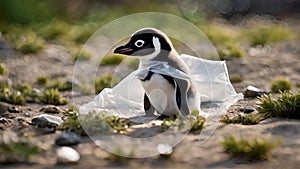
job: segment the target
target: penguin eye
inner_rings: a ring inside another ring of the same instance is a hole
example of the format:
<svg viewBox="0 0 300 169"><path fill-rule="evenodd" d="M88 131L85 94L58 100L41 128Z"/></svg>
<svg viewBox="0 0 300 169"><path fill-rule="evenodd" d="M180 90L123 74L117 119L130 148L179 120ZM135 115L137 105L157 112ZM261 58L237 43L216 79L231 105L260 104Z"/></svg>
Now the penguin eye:
<svg viewBox="0 0 300 169"><path fill-rule="evenodd" d="M145 42L142 40L138 40L135 42L135 46L140 48L141 47L143 46Z"/></svg>

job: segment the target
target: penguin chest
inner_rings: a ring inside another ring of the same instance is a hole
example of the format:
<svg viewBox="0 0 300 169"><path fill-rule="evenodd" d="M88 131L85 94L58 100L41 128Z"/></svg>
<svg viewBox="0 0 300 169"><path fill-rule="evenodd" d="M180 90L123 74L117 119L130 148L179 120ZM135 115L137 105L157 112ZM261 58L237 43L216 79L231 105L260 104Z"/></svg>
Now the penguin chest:
<svg viewBox="0 0 300 169"><path fill-rule="evenodd" d="M155 108L158 113L166 115L173 115L179 111L176 101L176 95L174 86L160 74L153 74L148 80L142 81L142 85L145 90L146 94L148 97L152 106Z"/></svg>

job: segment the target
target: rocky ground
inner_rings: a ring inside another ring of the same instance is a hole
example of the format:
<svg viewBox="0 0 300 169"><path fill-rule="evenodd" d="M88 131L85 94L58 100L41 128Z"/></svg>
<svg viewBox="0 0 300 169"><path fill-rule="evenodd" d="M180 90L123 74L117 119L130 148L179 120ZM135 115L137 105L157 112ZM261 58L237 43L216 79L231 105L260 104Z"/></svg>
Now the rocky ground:
<svg viewBox="0 0 300 169"><path fill-rule="evenodd" d="M2 137L2 141L6 139L26 140L41 148L42 152L28 163L16 163L12 160L9 164L0 163L0 168L25 168L137 168L254 168L278 168L293 169L300 165L300 121L287 119L268 119L263 121L256 125L224 124L220 122L219 126L210 138L205 142L199 142L199 134L191 133L186 136L183 141L176 146L173 153L170 157L156 156L148 158L136 159L124 159L112 158L106 151L95 145L95 143L87 137L70 136L73 142L68 144L79 153L80 158L77 162L76 152L73 157L76 162L65 163L59 156L57 151L62 151L59 143L56 143L58 137L62 135L63 131L51 131L51 129L45 127L37 127L33 125L34 121L33 118L40 114L50 114L56 117L63 117L63 110L69 108L72 103L64 106L57 106L58 110L52 107L53 111L49 111L49 105L30 103L24 106L18 106L0 102L0 132ZM248 47L245 50L245 57L232 59L227 61L228 70L230 75L237 75L241 77L241 82L233 84L238 92L243 92L243 89L249 85L253 85L263 90L269 91L271 82L278 77L284 77L290 81L295 89L300 79L300 46L299 41L289 41L273 44L269 44L264 46ZM22 82L33 83L38 76L61 77L66 80L72 80L74 64L69 51L64 47L60 45L52 43L47 43L46 49L41 53L35 54L23 55L12 50L7 42L0 38L0 55L1 63L4 63L9 73L6 77L10 83L18 83ZM245 136L247 138L269 138L273 141L279 137L283 138L281 144L272 151L268 160L258 161L252 161L242 158L233 157L224 150L220 143L224 137L230 134ZM246 98L230 108L229 113L240 113L241 108L249 108L255 110L257 107L257 100L252 98ZM73 93L69 92L63 92L63 95L71 99ZM58 118L53 125L57 125L61 123L60 119ZM84 100L85 96L80 96Z"/></svg>

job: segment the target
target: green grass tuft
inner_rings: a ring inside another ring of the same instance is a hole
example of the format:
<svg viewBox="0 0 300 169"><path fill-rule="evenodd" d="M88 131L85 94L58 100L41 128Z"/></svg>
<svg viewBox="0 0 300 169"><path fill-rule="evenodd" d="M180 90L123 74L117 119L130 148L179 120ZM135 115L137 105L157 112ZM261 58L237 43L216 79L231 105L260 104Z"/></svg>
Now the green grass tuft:
<svg viewBox="0 0 300 169"><path fill-rule="evenodd" d="M259 98L260 103L258 109L259 112L267 118L272 117L277 117L295 119L300 119L300 91L294 93L286 91L285 91L281 93L281 96L274 99L271 95L265 95Z"/></svg>
<svg viewBox="0 0 300 169"><path fill-rule="evenodd" d="M239 114L239 115L234 117L230 117L227 115L223 116L223 119L222 117L221 122L228 123L226 124L233 123L247 125L253 125L257 124L262 120L264 119L262 115L258 114Z"/></svg>
<svg viewBox="0 0 300 169"><path fill-rule="evenodd" d="M205 122L205 118L199 115L199 111L195 110L194 111L193 110L188 118L189 119L184 120L180 120L176 121L177 118L180 118L178 117L173 117L173 116L166 118L164 118L162 123L161 126L161 130L164 131L168 130L171 127L175 129L182 128L189 126L193 120L194 123L190 126L192 128L190 128L192 132L197 132L203 129Z"/></svg>
<svg viewBox="0 0 300 169"><path fill-rule="evenodd" d="M279 42L291 38L293 34L292 33L288 28L282 26L274 25L270 25L270 26L261 28L263 27L248 30L245 34L245 35L249 42L251 46L261 45L265 45L269 43Z"/></svg>
<svg viewBox="0 0 300 169"><path fill-rule="evenodd" d="M80 52L74 54L73 56L73 60L75 61L79 60L77 61L84 61L89 60L94 57L93 56L93 55L87 51L83 50L82 51L78 51Z"/></svg>
<svg viewBox="0 0 300 169"><path fill-rule="evenodd" d="M219 47L218 49L218 53L221 60L226 60L234 58L240 58L244 56L244 52L241 50L239 46L231 44L227 44L225 48Z"/></svg>
<svg viewBox="0 0 300 169"><path fill-rule="evenodd" d="M7 70L4 65L5 64L0 63L0 75L6 75L8 71Z"/></svg>
<svg viewBox="0 0 300 169"><path fill-rule="evenodd" d="M127 131L128 126L127 121L126 119L114 116L107 116L107 117L102 113L96 113L92 112L86 115L79 115L79 111L75 109L70 109L65 112L63 125L59 126L58 129L59 130L67 131L71 131L81 135L93 134L102 133L106 134L111 133L116 133L125 134Z"/></svg>
<svg viewBox="0 0 300 169"><path fill-rule="evenodd" d="M44 44L44 40L38 36L35 32L31 31L27 31L29 32L22 33L19 35L10 35L9 38L8 38L12 45L15 50L19 51L24 54L37 53L43 50L45 46Z"/></svg>
<svg viewBox="0 0 300 169"><path fill-rule="evenodd" d="M192 111L191 114L191 116L195 118L195 121L191 129L191 131L198 131L203 129L205 122L205 118L199 115L199 111Z"/></svg>
<svg viewBox="0 0 300 169"><path fill-rule="evenodd" d="M0 91L0 101L2 101L12 104L19 105L23 105L27 102L26 101L24 97L20 91L17 91L12 88L9 86L5 84L1 86Z"/></svg>
<svg viewBox="0 0 300 169"><path fill-rule="evenodd" d="M109 75L105 75L100 77L99 77L95 79L95 92L98 93L100 92L105 88L111 87L118 83L118 80L114 79L113 76Z"/></svg>
<svg viewBox="0 0 300 169"><path fill-rule="evenodd" d="M238 83L242 82L242 80L241 76L236 74L237 75L234 75L230 76L230 79L231 83Z"/></svg>
<svg viewBox="0 0 300 169"><path fill-rule="evenodd" d="M57 89L56 89L50 88L52 89L48 89L44 91L40 97L40 101L45 104L62 105L64 105L68 103L68 100L67 99L62 97L60 94L59 90Z"/></svg>
<svg viewBox="0 0 300 169"><path fill-rule="evenodd" d="M135 154L133 149L132 149L128 152L125 151L123 147L122 149L121 145L120 147L118 147L112 152L114 153L110 153L107 157L104 158L108 160L118 161L116 162L121 162L129 159L127 158L130 157L134 157L134 153Z"/></svg>
<svg viewBox="0 0 300 169"><path fill-rule="evenodd" d="M272 82L271 87L270 87L272 92L275 93L284 92L282 91L287 91L291 90L291 83L285 79L284 78L280 78Z"/></svg>
<svg viewBox="0 0 300 169"><path fill-rule="evenodd" d="M60 91L67 91L72 90L72 82L66 81L67 82L62 82L62 80L58 78L54 80L46 87L49 89L58 89Z"/></svg>
<svg viewBox="0 0 300 169"><path fill-rule="evenodd" d="M31 157L36 156L40 151L40 149L38 147L25 142L13 142L11 143L0 143L0 157L1 161L3 160L6 162L13 162L13 163L17 161L22 162L28 161Z"/></svg>
<svg viewBox="0 0 300 169"><path fill-rule="evenodd" d="M107 65L117 65L121 63L125 58L124 56L120 55L114 55L112 56L105 56L102 60L100 64L100 66Z"/></svg>
<svg viewBox="0 0 300 169"><path fill-rule="evenodd" d="M47 85L49 81L49 77L45 76L39 76L38 78L37 76L36 83L37 84L40 86L46 86Z"/></svg>
<svg viewBox="0 0 300 169"><path fill-rule="evenodd" d="M274 142L270 142L269 140L263 139L259 139L255 138L251 140L249 140L249 138L240 137L242 138L238 139L232 135L224 137L224 139L221 143L226 151L235 157L245 157L251 160L265 160L269 158L269 152L277 146L279 145L280 141L280 139Z"/></svg>

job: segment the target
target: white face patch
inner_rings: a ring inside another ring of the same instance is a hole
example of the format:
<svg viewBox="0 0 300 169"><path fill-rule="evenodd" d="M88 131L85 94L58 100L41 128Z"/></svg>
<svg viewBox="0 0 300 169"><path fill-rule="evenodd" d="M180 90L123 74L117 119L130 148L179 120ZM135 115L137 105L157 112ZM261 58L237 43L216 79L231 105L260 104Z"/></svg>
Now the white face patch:
<svg viewBox="0 0 300 169"><path fill-rule="evenodd" d="M139 48L143 46L145 42L142 40L138 40L135 42L135 46Z"/></svg>
<svg viewBox="0 0 300 169"><path fill-rule="evenodd" d="M140 59L142 60L140 61L146 61L150 60L154 58L160 53L161 49L161 45L158 37L153 36L152 40L154 48L155 48L155 51L151 54L144 56L143 55Z"/></svg>

